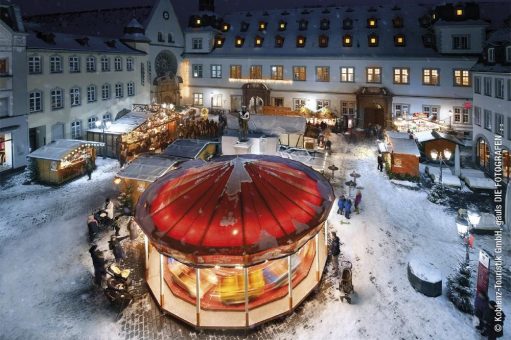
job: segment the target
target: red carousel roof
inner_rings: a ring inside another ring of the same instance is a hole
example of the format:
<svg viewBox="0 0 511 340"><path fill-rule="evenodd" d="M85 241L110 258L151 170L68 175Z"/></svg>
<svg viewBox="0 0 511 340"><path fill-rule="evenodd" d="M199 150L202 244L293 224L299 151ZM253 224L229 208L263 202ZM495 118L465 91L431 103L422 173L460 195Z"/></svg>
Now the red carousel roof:
<svg viewBox="0 0 511 340"><path fill-rule="evenodd" d="M330 184L321 175L299 162L271 156L243 155L238 157L230 156L221 157L209 163L187 162L179 169L164 176L151 185L139 200L136 217L139 224L160 252L184 262L215 264L244 264L282 256L294 251L318 232L333 203L334 197Z"/></svg>

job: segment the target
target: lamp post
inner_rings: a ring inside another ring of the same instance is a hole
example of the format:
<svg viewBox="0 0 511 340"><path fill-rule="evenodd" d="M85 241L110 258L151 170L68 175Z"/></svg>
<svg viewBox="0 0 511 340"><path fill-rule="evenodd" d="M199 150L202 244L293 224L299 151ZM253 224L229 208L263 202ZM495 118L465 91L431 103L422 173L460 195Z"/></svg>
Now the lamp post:
<svg viewBox="0 0 511 340"><path fill-rule="evenodd" d="M467 214L468 216L468 220L470 224L471 228L475 228L480 221L481 217L480 213L476 210L469 210ZM466 256L466 260L469 261L469 237L470 231L467 227L467 231L465 235Z"/></svg>
<svg viewBox="0 0 511 340"><path fill-rule="evenodd" d="M442 166L444 162L450 159L452 154L450 150L446 148L445 150L439 152L435 149L431 150L430 154L432 159L435 161L438 159L440 163L440 177L439 179L440 183L442 189L443 187L442 178L443 168ZM444 164L447 166L447 163Z"/></svg>
<svg viewBox="0 0 511 340"><path fill-rule="evenodd" d="M106 159L106 143L105 132L105 128L108 129L111 125L112 124L111 121L107 120L103 120L99 121L99 120L95 122L96 127L98 128L102 128L102 139L104 144L103 149L103 159Z"/></svg>

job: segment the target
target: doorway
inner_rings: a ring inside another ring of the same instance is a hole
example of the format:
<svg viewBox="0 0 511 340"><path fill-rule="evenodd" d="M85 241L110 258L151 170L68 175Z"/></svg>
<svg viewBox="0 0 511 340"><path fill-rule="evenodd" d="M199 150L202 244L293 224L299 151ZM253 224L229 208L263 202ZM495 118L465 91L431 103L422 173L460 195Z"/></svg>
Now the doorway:
<svg viewBox="0 0 511 340"><path fill-rule="evenodd" d="M364 128L366 128L370 125L371 125L373 126L377 124L383 127L385 121L384 116L384 112L383 108L366 108L368 107L364 108Z"/></svg>

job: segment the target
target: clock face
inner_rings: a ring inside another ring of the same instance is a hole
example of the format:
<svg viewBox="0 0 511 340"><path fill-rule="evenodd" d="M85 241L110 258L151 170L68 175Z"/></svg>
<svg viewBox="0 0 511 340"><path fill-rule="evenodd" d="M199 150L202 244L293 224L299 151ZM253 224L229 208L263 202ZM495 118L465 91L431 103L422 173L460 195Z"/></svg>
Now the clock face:
<svg viewBox="0 0 511 340"><path fill-rule="evenodd" d="M163 13L163 18L166 20L168 20L170 15L169 16L169 12L165 11Z"/></svg>

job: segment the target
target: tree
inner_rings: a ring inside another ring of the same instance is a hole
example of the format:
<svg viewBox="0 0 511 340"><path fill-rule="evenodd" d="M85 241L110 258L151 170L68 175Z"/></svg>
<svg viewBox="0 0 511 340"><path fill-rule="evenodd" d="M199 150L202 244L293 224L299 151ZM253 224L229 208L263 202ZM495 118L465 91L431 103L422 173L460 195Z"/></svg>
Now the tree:
<svg viewBox="0 0 511 340"><path fill-rule="evenodd" d="M461 311L465 313L472 314L474 312L472 303L473 299L471 284L471 274L469 262L465 259L464 261L460 262L457 271L447 279L447 296L450 301Z"/></svg>

